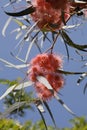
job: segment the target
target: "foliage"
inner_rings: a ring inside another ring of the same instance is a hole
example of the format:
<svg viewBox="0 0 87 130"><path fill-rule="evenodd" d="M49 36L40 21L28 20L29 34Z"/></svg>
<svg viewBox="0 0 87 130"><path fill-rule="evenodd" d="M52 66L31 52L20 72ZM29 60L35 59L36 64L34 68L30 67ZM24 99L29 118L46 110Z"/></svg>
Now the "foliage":
<svg viewBox="0 0 87 130"><path fill-rule="evenodd" d="M8 108L17 102L19 102L28 101L32 99L31 96L32 98L31 94L32 96L32 92L27 93L23 90L20 91L19 89L19 91L15 93L16 92L11 93L6 97L5 98L3 103L5 104L6 108ZM25 103L23 106L19 107L19 110L16 109L11 112L10 115L13 114L17 114L21 116L23 116L25 112L23 111L26 109L32 109L33 110L32 106L29 104L25 105Z"/></svg>
<svg viewBox="0 0 87 130"><path fill-rule="evenodd" d="M25 92L24 89L20 89L22 90L14 90L9 94L5 97L3 103L5 104L5 108L8 109L9 108L16 103L26 101L26 102L31 100L32 98L32 92ZM17 108L14 107L12 112L12 110L8 112L8 116L10 113L10 116L14 114L18 114L19 116L23 116L25 112L23 111L26 109L32 109L33 110L32 106L29 104L25 104L23 105L21 107ZM0 79L0 84L2 84L8 86L9 89L11 86L19 84L20 79L18 77L18 79L10 81L11 80L4 79Z"/></svg>
<svg viewBox="0 0 87 130"><path fill-rule="evenodd" d="M18 122L14 120L10 119L3 118L5 119L1 119L0 122L0 129L3 130L45 130L44 125L42 121L38 121L35 123L31 123L33 122L29 121L26 122L22 125ZM71 121L73 125L72 126L71 128L66 127L64 128L56 128L56 130L87 130L87 122L85 118L84 117L81 117L77 118L72 119L72 121ZM55 128L51 126L48 126L48 130L55 130Z"/></svg>
<svg viewBox="0 0 87 130"><path fill-rule="evenodd" d="M84 117L80 117L82 118L76 118L72 120L71 121L73 125L73 126L72 130L86 130L87 128L87 119L86 121Z"/></svg>
<svg viewBox="0 0 87 130"><path fill-rule="evenodd" d="M0 122L0 129L3 130L20 130L21 126L22 125L17 124L14 120L8 119L1 119Z"/></svg>
<svg viewBox="0 0 87 130"><path fill-rule="evenodd" d="M24 124L22 125L18 122L14 120L10 119L1 119L0 122L0 129L3 130L44 130L45 129L42 121L39 121L35 123L35 124L30 121L28 121ZM48 129L49 130L53 130L54 128L49 126Z"/></svg>

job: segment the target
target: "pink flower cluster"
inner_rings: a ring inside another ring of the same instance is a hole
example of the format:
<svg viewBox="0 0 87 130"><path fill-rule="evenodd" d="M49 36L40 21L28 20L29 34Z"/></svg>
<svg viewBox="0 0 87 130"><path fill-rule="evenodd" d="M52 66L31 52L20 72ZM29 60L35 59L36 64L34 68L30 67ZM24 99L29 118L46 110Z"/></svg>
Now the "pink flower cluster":
<svg viewBox="0 0 87 130"><path fill-rule="evenodd" d="M52 87L54 91L58 92L59 91L62 86L63 88L64 82L64 78L63 80L62 74L60 74L57 72L55 71L61 68L62 66L62 61L61 57L54 54L49 54L45 53L43 54L38 54L35 58L31 60L31 70L29 74L29 77L31 81L35 82L35 88L37 92L39 97L44 100L46 100L52 97L53 95L53 93L41 83L37 80L37 76L44 76L48 81Z"/></svg>
<svg viewBox="0 0 87 130"><path fill-rule="evenodd" d="M68 0L33 0L32 4L36 9L36 11L35 12L31 14L32 19L36 22L39 20L38 24L37 24L40 29L49 30L47 31L51 30L54 30L59 29L64 25L64 21L65 22L69 19L70 15L70 2L69 4Z"/></svg>

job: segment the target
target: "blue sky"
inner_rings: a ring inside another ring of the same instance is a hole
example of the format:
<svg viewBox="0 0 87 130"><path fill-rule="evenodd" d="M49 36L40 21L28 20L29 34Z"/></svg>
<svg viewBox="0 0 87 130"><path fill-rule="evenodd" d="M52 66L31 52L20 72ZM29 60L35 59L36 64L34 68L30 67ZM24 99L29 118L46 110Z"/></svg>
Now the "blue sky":
<svg viewBox="0 0 87 130"><path fill-rule="evenodd" d="M83 91L86 81L87 83L87 78L78 86L77 87L77 82L79 75L67 75L69 76L64 76L65 80L65 84L63 89L60 91L63 96L60 96L63 101L77 114L75 115L82 116L86 116L87 118L87 90L84 96ZM12 29L15 28L15 23L12 22L9 26L6 32L6 37L3 37L1 31L8 17L3 11L3 10L0 6L0 58L7 59L5 60L12 62L13 64L17 64L21 63L19 61L12 57L10 53L18 42L18 41L15 40L15 34L11 34ZM76 59L75 61L69 60L71 61L67 61L66 54L66 50L64 45L61 41L61 39L60 37L54 49L54 52L57 54L63 55L64 65L63 69L69 71L87 71L87 67L83 68L82 67L86 62L82 62L78 61L82 59L80 57L77 53L76 55L75 49L73 49L69 47L70 56ZM73 116L68 113L56 100L52 99L52 100L48 102L52 111L58 127L66 127L71 126L69 122L69 120L73 118ZM85 18L84 23L78 29L74 29L68 30L68 34L72 37L70 38L77 43L82 44L87 44L87 22ZM18 77L22 77L23 78L26 76L18 70L4 67L4 64L0 62L0 78L5 78L13 80L14 79ZM22 120L20 121L23 122L26 120L30 120L31 118L34 122L35 121L40 119L40 116L36 109L35 108L35 112L27 111L27 113L24 118L19 119L21 118L18 117L18 120ZM30 57L29 57L30 59L38 53L35 46L34 46L31 51ZM46 112L44 115L46 120L48 124L52 124L52 122L50 118L48 113ZM1 85L0 86L0 95L7 89ZM78 20L77 19L75 16L69 23L70 24L74 23ZM82 53L80 54L86 54L85 59L87 59L87 53L80 52ZM3 111L4 107L2 107L4 106L0 107L0 111ZM45 49L49 43L47 41L45 45ZM0 3L0 5L3 5L3 3ZM79 21L81 21L81 18L79 18ZM84 19L83 17L82 19ZM2 104L2 101L1 102Z"/></svg>

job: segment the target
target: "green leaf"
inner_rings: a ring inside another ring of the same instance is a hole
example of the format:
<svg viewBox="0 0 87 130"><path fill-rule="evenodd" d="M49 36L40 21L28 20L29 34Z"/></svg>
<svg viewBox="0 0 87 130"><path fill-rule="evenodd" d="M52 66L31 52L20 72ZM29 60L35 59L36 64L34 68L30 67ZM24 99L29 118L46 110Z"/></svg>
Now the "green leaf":
<svg viewBox="0 0 87 130"><path fill-rule="evenodd" d="M75 113L62 101L59 97L58 95L57 97L56 93L54 96L57 100L68 112L74 116L76 116L77 117Z"/></svg>
<svg viewBox="0 0 87 130"><path fill-rule="evenodd" d="M46 130L48 130L48 128L45 121L44 117L41 111L37 108L39 113L40 113L42 119L45 126Z"/></svg>
<svg viewBox="0 0 87 130"><path fill-rule="evenodd" d="M0 115L0 119L3 118L4 118L9 115L13 110L14 112L14 110L19 108L25 104L26 104L26 101L22 101L24 102L17 102L12 105L7 109L5 109L7 110Z"/></svg>
<svg viewBox="0 0 87 130"><path fill-rule="evenodd" d="M86 82L83 92L85 94L87 88L87 84Z"/></svg>
<svg viewBox="0 0 87 130"><path fill-rule="evenodd" d="M11 81L6 79L0 79L0 84L7 85L11 83Z"/></svg>
<svg viewBox="0 0 87 130"><path fill-rule="evenodd" d="M22 11L14 13L6 12L5 10L5 12L7 15L17 17L27 15L32 13L35 12L35 7L31 6L30 7Z"/></svg>
<svg viewBox="0 0 87 130"><path fill-rule="evenodd" d="M73 72L60 70L57 70L58 73L60 73L68 75L72 75L79 74L83 74L87 72Z"/></svg>
<svg viewBox="0 0 87 130"><path fill-rule="evenodd" d="M87 45L79 45L74 43L70 38L65 31L62 30L60 33L65 43L74 48L79 50L87 52L87 50L85 50L87 47Z"/></svg>
<svg viewBox="0 0 87 130"><path fill-rule="evenodd" d="M15 18L13 19L20 27L24 26L23 22L22 22L19 20Z"/></svg>
<svg viewBox="0 0 87 130"><path fill-rule="evenodd" d="M20 108L21 107L25 105L26 106L33 102L33 98L31 101L26 101L16 102L8 108L4 111L6 112L4 112L0 115L0 119L3 118L4 118L10 114L15 110Z"/></svg>
<svg viewBox="0 0 87 130"><path fill-rule="evenodd" d="M53 122L56 130L56 127L57 129L56 125L53 115L51 112L51 111L47 103L48 102L43 101L45 106L47 109Z"/></svg>
<svg viewBox="0 0 87 130"><path fill-rule="evenodd" d="M67 57L69 61L69 56L70 58L69 53L68 45L65 43L66 53L67 51Z"/></svg>
<svg viewBox="0 0 87 130"><path fill-rule="evenodd" d="M79 85L85 78L86 76L87 78L87 73L83 73L79 78L77 81L77 85Z"/></svg>

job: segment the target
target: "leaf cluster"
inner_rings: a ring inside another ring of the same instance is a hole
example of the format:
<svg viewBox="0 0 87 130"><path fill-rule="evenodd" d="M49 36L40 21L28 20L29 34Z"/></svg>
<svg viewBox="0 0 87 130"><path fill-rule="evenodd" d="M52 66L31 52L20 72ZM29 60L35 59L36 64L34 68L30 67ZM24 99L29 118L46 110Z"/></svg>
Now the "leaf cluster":
<svg viewBox="0 0 87 130"><path fill-rule="evenodd" d="M22 102L25 102L26 101L26 102L31 100L32 98L32 92L25 92L25 90L23 89L19 90L14 90L10 92L12 93L10 93L5 97L3 102L7 110L11 108L10 107L14 106L14 104ZM25 109L29 109L33 110L32 106L28 103L29 104L25 104L25 103L23 105L19 106L16 108L14 107L13 111L11 110L12 111L7 114L10 115L8 114L12 115L15 114L13 115L18 114L20 116L24 116L25 112ZM20 79L12 80L12 81L5 79L0 79L0 84L7 85L8 88L14 85L18 84L19 80Z"/></svg>
<svg viewBox="0 0 87 130"><path fill-rule="evenodd" d="M39 121L35 123L32 123L32 121L28 121L26 122L22 125L18 122L14 120L10 119L8 119L4 118L6 119L1 119L0 122L0 129L3 130L45 130L44 125L42 121ZM87 122L85 118L83 117L78 117L80 118L75 118L71 120L72 125L73 124L71 128L66 127L64 128L56 128L56 130L87 130ZM55 130L55 128L51 126L48 126L48 130Z"/></svg>

